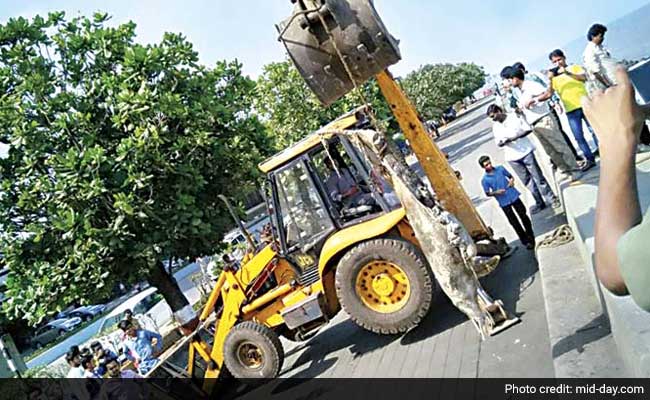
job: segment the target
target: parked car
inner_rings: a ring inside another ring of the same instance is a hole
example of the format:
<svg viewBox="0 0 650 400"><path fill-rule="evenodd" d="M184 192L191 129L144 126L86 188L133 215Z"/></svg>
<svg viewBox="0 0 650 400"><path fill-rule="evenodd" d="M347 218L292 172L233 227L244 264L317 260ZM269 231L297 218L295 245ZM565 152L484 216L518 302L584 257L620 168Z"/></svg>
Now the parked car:
<svg viewBox="0 0 650 400"><path fill-rule="evenodd" d="M92 315L94 317L101 314L106 311L107 306L104 304L99 304L95 305L92 305L79 307L79 309L75 310L84 313Z"/></svg>
<svg viewBox="0 0 650 400"><path fill-rule="evenodd" d="M63 318L78 317L85 321L91 320L96 316L102 314L106 309L106 305L102 304L97 305L82 306L68 311L64 311L57 314L57 318Z"/></svg>
<svg viewBox="0 0 650 400"><path fill-rule="evenodd" d="M450 107L445 110L443 114L443 117L444 119L447 123L452 121L457 118L457 114L454 108L450 106Z"/></svg>
<svg viewBox="0 0 650 400"><path fill-rule="evenodd" d="M78 317L73 317L71 318L61 318L51 321L37 329L34 335L30 340L31 346L37 349L40 348L53 341L60 336L62 336L68 332L73 330L82 323L82 319Z"/></svg>
<svg viewBox="0 0 650 400"><path fill-rule="evenodd" d="M410 149L409 144L404 135L402 132L398 132L392 135L392 137L393 141L397 146L404 156L408 156L412 153Z"/></svg>

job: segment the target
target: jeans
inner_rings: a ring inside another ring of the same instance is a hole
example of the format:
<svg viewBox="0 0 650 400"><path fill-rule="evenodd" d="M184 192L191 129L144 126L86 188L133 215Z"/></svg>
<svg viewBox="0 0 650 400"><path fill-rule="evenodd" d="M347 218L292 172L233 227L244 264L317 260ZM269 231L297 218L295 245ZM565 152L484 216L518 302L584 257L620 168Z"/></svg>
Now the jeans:
<svg viewBox="0 0 650 400"><path fill-rule="evenodd" d="M516 174L533 196L537 206L542 209L545 205L545 201L551 203L555 201L556 197L544 176L539 166L535 157L534 152L531 152L519 160L513 161L509 161L509 163Z"/></svg>
<svg viewBox="0 0 650 400"><path fill-rule="evenodd" d="M579 146L586 159L590 162L594 162L595 160L594 156L584 136L583 127L583 120L587 125L598 148L598 140L584 114L582 108L577 109L566 113L570 127Z"/></svg>
<svg viewBox="0 0 650 400"><path fill-rule="evenodd" d="M516 201L509 205L501 207L509 222L516 232L521 242L525 245L530 243L534 243L535 237L532 228L532 223L526 213L526 208L520 199L517 199Z"/></svg>

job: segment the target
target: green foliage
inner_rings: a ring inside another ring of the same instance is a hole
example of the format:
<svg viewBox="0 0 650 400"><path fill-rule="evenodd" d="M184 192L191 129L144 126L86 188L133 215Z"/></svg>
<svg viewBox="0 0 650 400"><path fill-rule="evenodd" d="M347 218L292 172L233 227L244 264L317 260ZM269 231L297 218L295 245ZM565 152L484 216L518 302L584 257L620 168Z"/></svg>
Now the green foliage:
<svg viewBox="0 0 650 400"><path fill-rule="evenodd" d="M10 270L7 282L9 299L3 310L9 318L25 318L33 324L74 301L89 302L107 295L116 281L136 281L147 277L165 257L193 258L214 252L231 220L216 195L239 196L252 188L257 175L255 166L273 147L260 121L251 113L255 82L241 75L241 66L235 62L219 62L212 68L201 66L191 44L178 34L165 34L160 44L136 45L133 22L109 28L106 13L66 20L63 13L51 13L47 18L11 19L0 27L0 142L10 144L8 157L0 161L0 224L5 232L0 249Z"/></svg>
<svg viewBox="0 0 650 400"><path fill-rule="evenodd" d="M363 105L363 101L357 93L353 91L327 108L322 105L308 87L296 68L290 61L286 61L267 64L257 82L257 93L255 101L255 109L260 115L269 133L275 140L275 150L280 150L297 141L343 114ZM375 81L371 80L365 83L362 88L363 97L372 105L379 121L386 121L391 118L390 110L385 102Z"/></svg>
<svg viewBox="0 0 650 400"><path fill-rule="evenodd" d="M402 80L402 84L407 94L418 110L427 119L438 118L446 108L463 99L482 87L485 83L485 73L483 68L472 63L462 63L457 65L449 64L429 64L421 67L417 70L410 73Z"/></svg>
<svg viewBox="0 0 650 400"><path fill-rule="evenodd" d="M22 375L23 378L56 378L54 379L49 379L48 382L54 381L61 380L57 378L65 378L67 374L67 369L69 368L66 363L59 363L52 365L44 365L37 367L31 368L25 371ZM13 398L12 396L7 398Z"/></svg>

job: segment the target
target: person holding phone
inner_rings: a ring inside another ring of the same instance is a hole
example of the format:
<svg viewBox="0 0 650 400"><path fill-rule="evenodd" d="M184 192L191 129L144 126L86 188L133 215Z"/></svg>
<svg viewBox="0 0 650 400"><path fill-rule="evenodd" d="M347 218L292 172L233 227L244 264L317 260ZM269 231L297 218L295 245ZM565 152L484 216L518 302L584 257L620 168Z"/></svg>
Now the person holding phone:
<svg viewBox="0 0 650 400"><path fill-rule="evenodd" d="M598 140L583 112L581 104L582 97L587 96L587 91L584 83L587 79L585 70L578 65L568 65L563 50L557 49L549 54L550 61L556 66L551 72L551 85L549 85L547 92L541 99L552 97L556 92L564 106L567 118L575 139L579 146L586 160L585 164L582 167L582 171L587 171L595 166L595 156L585 138L583 128L583 121L592 133L593 140L598 147Z"/></svg>
<svg viewBox="0 0 650 400"><path fill-rule="evenodd" d="M650 270L648 263L650 256L650 248L647 244L650 236L650 214L642 215L639 201L636 177L635 152L641 130L650 112L650 107L638 105L634 98L634 90L626 70L621 67L616 72L617 85L602 91L595 91L590 99L586 97L583 100L583 109L593 126L601 141L601 169L595 219L595 265L598 279L612 293L618 295L630 294L635 302L644 310L650 311Z"/></svg>

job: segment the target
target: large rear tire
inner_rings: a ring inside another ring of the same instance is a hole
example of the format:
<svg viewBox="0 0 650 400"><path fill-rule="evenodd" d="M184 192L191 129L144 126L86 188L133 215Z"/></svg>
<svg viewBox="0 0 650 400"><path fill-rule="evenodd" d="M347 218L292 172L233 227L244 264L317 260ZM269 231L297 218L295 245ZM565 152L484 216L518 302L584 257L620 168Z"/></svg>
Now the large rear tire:
<svg viewBox="0 0 650 400"><path fill-rule="evenodd" d="M337 295L342 307L356 324L372 332L383 334L396 334L406 332L419 324L430 308L436 283L426 261L420 251L410 243L399 239L387 239L383 238L364 242L354 247L345 254L338 265L335 278Z"/></svg>
<svg viewBox="0 0 650 400"><path fill-rule="evenodd" d="M282 345L277 334L272 330L265 326L252 321L245 321L233 327L226 337L224 344L224 361L227 368L235 378L242 379L274 378L278 376L282 367L284 356Z"/></svg>

